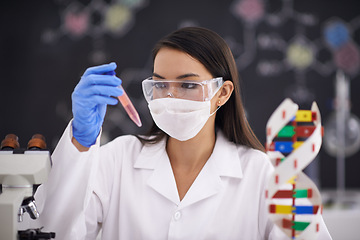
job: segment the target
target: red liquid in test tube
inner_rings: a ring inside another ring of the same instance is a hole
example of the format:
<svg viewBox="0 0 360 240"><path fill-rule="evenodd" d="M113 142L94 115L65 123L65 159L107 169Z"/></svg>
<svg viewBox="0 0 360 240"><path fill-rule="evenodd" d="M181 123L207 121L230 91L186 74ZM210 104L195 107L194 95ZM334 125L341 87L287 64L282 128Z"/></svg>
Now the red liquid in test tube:
<svg viewBox="0 0 360 240"><path fill-rule="evenodd" d="M123 93L120 97L119 95L118 98L120 102L124 108L128 115L135 124L139 127L143 126L139 116L139 115L129 98L122 86L120 84L119 88L123 91Z"/></svg>

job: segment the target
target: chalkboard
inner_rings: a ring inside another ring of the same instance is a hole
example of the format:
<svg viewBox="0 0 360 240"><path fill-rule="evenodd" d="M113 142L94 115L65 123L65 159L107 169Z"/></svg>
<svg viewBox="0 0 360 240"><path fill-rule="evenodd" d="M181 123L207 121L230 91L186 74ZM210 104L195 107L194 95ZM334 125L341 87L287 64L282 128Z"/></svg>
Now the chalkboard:
<svg viewBox="0 0 360 240"><path fill-rule="evenodd" d="M360 41L360 9L357 0L316 0L184 0L180 1L140 0L113 1L109 0L78 1L62 0L2 1L0 11L0 52L1 92L0 139L10 132L19 136L21 146L25 147L32 134L41 133L46 137L49 149L53 150L72 116L71 107L71 93L87 67L114 61L118 64L117 75L123 79L123 85L139 112L144 125L140 129L133 124L120 105L109 107L103 128L103 144L122 134L139 134L147 132L152 121L141 90L141 81L152 74L151 48L160 38L182 26L202 26L216 31L229 43L239 68L243 97L249 121L260 140L265 144L265 128L268 118L285 97L290 97L303 108L309 108L312 101L316 101L321 112L324 125L334 111L335 78L337 70L343 68L350 80L351 111L354 116L360 117L360 101L357 95L360 88L360 68L357 57ZM314 164L308 170L321 188L336 188L336 158L323 148ZM346 158L346 188L360 188L360 180L357 171L360 167L360 153L357 152ZM342 44L348 44L350 50L341 56L336 56ZM333 36L330 27L341 26L337 30L343 34L338 38Z"/></svg>

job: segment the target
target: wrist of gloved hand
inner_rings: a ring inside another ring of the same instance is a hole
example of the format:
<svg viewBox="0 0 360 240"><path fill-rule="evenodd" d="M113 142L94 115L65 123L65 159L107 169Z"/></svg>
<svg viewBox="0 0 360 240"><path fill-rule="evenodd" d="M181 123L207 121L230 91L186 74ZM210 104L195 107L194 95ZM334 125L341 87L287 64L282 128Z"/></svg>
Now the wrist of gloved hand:
<svg viewBox="0 0 360 240"><path fill-rule="evenodd" d="M74 119L72 123L72 130L73 136L82 146L90 148L90 147L96 143L96 140L99 135L101 128L102 124L86 124L86 125L81 123L75 119Z"/></svg>

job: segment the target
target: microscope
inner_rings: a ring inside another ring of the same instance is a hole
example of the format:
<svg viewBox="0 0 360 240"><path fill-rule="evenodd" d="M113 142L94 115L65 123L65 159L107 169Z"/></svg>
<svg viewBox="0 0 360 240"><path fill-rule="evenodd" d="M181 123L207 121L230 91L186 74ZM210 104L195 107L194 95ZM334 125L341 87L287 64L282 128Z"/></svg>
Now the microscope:
<svg viewBox="0 0 360 240"><path fill-rule="evenodd" d="M32 219L37 219L39 215L33 196L38 186L47 180L51 167L51 160L50 153L46 148L45 138L39 134L35 134L29 141L26 149L21 149L16 135L12 134L8 134L1 143L0 158L0 237L1 240L49 239L55 238L55 233L49 233L41 232L41 229L31 229L20 231L17 230L18 225L23 219L23 215L26 211Z"/></svg>

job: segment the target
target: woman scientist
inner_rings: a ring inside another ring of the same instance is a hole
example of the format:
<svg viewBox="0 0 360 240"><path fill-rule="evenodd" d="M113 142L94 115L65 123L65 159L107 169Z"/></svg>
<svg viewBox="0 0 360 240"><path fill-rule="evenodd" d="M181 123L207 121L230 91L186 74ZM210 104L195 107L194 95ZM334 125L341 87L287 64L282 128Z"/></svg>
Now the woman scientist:
<svg viewBox="0 0 360 240"><path fill-rule="evenodd" d="M265 204L264 189L268 176L273 169L271 164L246 120L240 94L238 74L233 57L225 41L215 33L207 29L191 27L177 30L158 42L153 51L154 63L152 76L142 82L143 91L155 124L148 136L122 136L103 146L99 147L99 138L107 104L114 105L118 101L113 97L123 94L118 87L122 81L111 74L116 68L115 62L87 69L72 94L73 117L52 155L53 167L47 183L41 186L35 196L41 210L40 220L45 230L56 232L58 239L94 239L102 228L102 239L150 240L173 239L195 240L208 239L277 239L287 239L268 218ZM320 239L331 239L323 222Z"/></svg>

